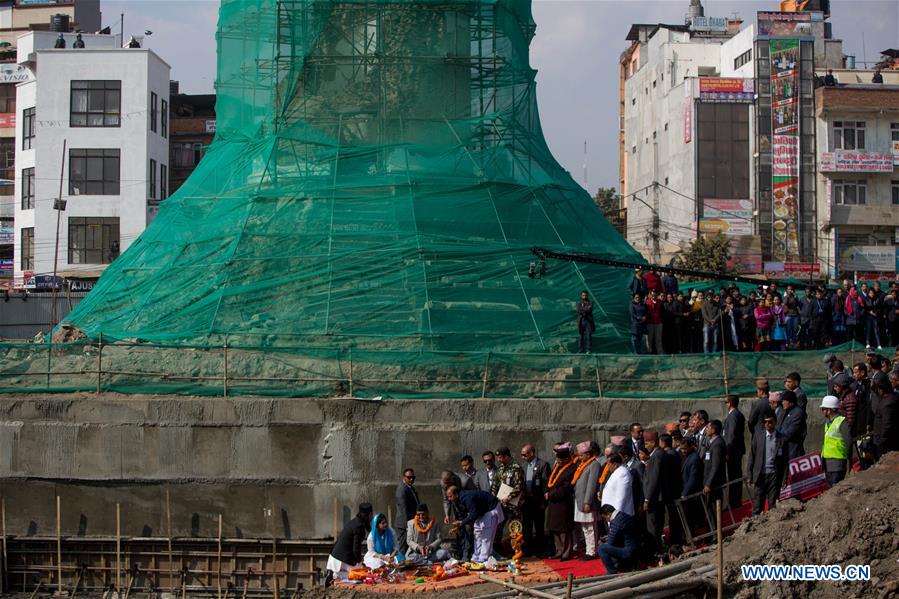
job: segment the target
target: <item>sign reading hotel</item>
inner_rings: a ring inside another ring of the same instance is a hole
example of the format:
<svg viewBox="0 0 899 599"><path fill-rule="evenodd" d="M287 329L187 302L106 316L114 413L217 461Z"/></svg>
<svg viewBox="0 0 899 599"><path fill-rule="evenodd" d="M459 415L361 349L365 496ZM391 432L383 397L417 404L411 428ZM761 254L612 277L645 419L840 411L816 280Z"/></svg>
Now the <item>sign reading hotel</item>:
<svg viewBox="0 0 899 599"><path fill-rule="evenodd" d="M730 78L718 78L704 77L699 79L699 98L701 102L711 103L753 104L754 100L754 79Z"/></svg>
<svg viewBox="0 0 899 599"><path fill-rule="evenodd" d="M717 17L698 16L690 18L690 31L707 32L727 32L728 20L726 17Z"/></svg>
<svg viewBox="0 0 899 599"><path fill-rule="evenodd" d="M824 172L867 173L892 173L894 169L894 152L864 152L849 150L838 150L834 152L822 153L819 171Z"/></svg>
<svg viewBox="0 0 899 599"><path fill-rule="evenodd" d="M771 65L772 123L772 178L773 187L772 210L773 214L772 233L772 260L786 262L800 262L799 235L800 132L799 93L800 45L798 39L787 40L771 40L769 44Z"/></svg>

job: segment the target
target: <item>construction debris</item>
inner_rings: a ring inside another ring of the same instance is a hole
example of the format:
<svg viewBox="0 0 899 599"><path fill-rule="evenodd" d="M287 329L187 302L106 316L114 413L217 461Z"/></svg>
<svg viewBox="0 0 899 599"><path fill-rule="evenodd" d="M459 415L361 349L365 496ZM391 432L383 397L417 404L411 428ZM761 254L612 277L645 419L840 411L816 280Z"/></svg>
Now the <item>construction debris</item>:
<svg viewBox="0 0 899 599"><path fill-rule="evenodd" d="M724 544L727 595L744 599L778 597L814 597L822 599L883 598L895 596L899 587L899 563L896 558L899 553L899 453L894 452L887 455L875 466L863 472L852 473L848 478L820 496L804 504L794 500L783 501L773 510L745 521ZM871 565L871 581L763 582L745 582L741 576L740 565ZM705 563L712 564L714 557L704 558Z"/></svg>

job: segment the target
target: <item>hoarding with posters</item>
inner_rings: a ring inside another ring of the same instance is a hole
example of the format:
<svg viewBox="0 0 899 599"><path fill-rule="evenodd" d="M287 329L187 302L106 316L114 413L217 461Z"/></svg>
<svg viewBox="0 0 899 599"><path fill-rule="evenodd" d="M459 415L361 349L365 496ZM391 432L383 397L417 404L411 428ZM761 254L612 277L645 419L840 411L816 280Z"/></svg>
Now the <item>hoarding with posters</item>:
<svg viewBox="0 0 899 599"><path fill-rule="evenodd" d="M758 12L758 35L764 37L797 37L814 36L813 23L823 23L823 12L803 11L801 12Z"/></svg>
<svg viewBox="0 0 899 599"><path fill-rule="evenodd" d="M754 103L754 80L737 78L718 78L704 77L699 79L699 98L701 102L712 103L749 104Z"/></svg>
<svg viewBox="0 0 899 599"><path fill-rule="evenodd" d="M772 165L773 187L772 257L773 261L796 262L800 261L799 232L800 132L799 93L800 44L797 39L785 40L771 40L769 44L771 65L772 125Z"/></svg>
<svg viewBox="0 0 899 599"><path fill-rule="evenodd" d="M703 199L703 214L699 224L700 233L713 235L717 233L721 233L729 237L752 235L753 203L748 199Z"/></svg>

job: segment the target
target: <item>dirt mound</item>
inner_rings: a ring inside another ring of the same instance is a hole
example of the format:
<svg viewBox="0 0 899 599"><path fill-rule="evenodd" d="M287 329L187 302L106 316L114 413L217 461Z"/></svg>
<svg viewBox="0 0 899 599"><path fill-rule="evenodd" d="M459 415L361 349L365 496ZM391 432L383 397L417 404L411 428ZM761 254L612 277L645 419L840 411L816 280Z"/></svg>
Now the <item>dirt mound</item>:
<svg viewBox="0 0 899 599"><path fill-rule="evenodd" d="M783 501L774 510L746 520L724 544L725 569L729 595L742 599L777 597L807 597L843 599L899 596L899 532L899 453L894 452L884 457L878 465L864 472L855 473L822 495L804 504L796 500ZM741 577L740 565L871 565L871 580L863 582L835 581L801 581L747 582ZM714 564L714 553L707 561Z"/></svg>

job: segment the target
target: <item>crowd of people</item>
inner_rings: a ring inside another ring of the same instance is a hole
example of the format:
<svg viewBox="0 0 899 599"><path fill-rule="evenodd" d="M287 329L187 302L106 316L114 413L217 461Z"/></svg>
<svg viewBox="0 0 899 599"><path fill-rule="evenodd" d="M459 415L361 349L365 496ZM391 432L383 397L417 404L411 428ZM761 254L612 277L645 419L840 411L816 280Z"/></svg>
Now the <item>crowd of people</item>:
<svg viewBox="0 0 899 599"><path fill-rule="evenodd" d="M775 282L762 285L744 295L735 284L718 288L681 290L676 276L667 273L660 276L655 270L638 269L629 286L632 302L629 307L632 352L657 354L716 353L722 350L747 352L821 349L854 340L870 349L899 345L899 282L891 281L885 290L879 281L856 285L845 279L840 287L829 288L822 284L801 288L791 284L780 286ZM591 343L585 336L585 330L592 331L592 303L582 294L579 312L580 352L589 351ZM588 305L589 323L584 325Z"/></svg>
<svg viewBox="0 0 899 599"><path fill-rule="evenodd" d="M533 444L524 445L517 463L508 447L482 453L480 469L470 455L461 456L458 472L441 472L442 524L419 499L414 469L406 469L396 489L393 529L383 514L373 515L371 504L361 504L357 517L346 525L333 549L327 566L331 576L338 578L359 564L374 568L397 562L432 563L452 557L475 568L506 548L501 541L504 522L520 521L523 527L524 554L563 560L601 560L609 573L677 558L685 540L695 539L698 530L713 542L716 502L721 501L733 508L742 506L744 481L750 490L753 516L777 504L790 460L820 449L827 485L832 486L843 480L854 461L865 470L887 452L899 450L899 369L888 370L884 357L869 351L865 360L847 369L835 355L825 357L829 392L822 400L823 440L821 447L806 447L808 398L798 372L785 375L782 389L772 391L766 378L756 380L756 396L747 410L740 411L740 396L729 395L724 399L725 419L711 421L706 410L683 412L662 430L647 430L636 421L625 434L612 436L604 449L592 440L555 443L552 464L539 458Z"/></svg>

